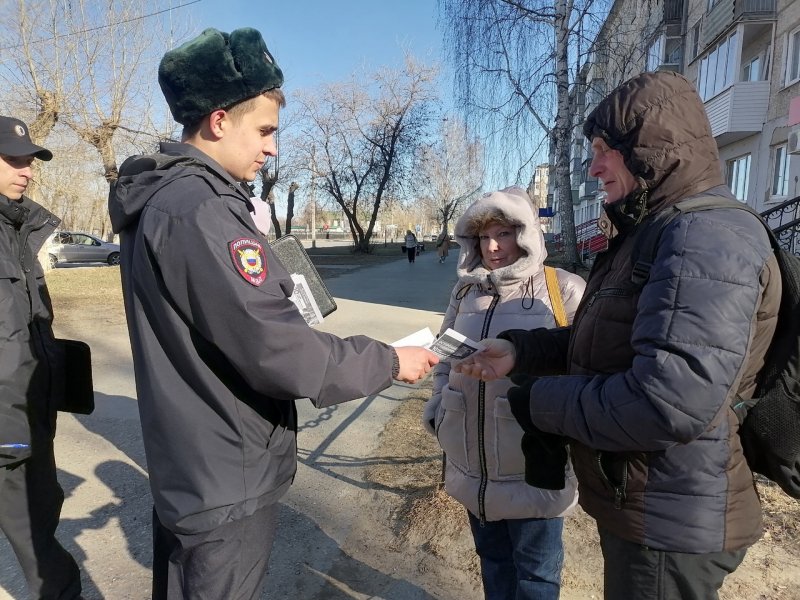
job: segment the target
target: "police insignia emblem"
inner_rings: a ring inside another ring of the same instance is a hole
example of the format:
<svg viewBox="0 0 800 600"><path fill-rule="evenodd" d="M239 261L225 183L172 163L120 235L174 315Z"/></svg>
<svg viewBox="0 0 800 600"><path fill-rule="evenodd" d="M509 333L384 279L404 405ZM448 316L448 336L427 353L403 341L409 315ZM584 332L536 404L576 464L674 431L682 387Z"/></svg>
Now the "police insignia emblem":
<svg viewBox="0 0 800 600"><path fill-rule="evenodd" d="M267 278L268 269L265 254L262 246L260 242L251 238L240 238L230 242L228 244L233 263L237 271L246 281L255 286L260 286Z"/></svg>

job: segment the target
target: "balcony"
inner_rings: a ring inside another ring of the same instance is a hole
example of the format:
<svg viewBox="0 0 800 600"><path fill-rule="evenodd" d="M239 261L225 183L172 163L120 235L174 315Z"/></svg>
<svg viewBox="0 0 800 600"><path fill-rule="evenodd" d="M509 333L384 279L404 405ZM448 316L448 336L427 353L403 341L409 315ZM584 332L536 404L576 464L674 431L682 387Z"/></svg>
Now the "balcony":
<svg viewBox="0 0 800 600"><path fill-rule="evenodd" d="M718 0L713 7L705 16L702 34L703 38L702 43L704 48L710 44L721 34L727 31L735 22L752 19L776 18L777 10L777 0Z"/></svg>
<svg viewBox="0 0 800 600"><path fill-rule="evenodd" d="M738 82L704 103L711 126L712 133L720 147L757 133L761 132L766 118L769 101L770 81L757 81L753 82Z"/></svg>
<svg viewBox="0 0 800 600"><path fill-rule="evenodd" d="M595 178L591 178L582 182L579 187L579 197L581 200L585 199L589 197L594 197L598 189L598 180Z"/></svg>
<svg viewBox="0 0 800 600"><path fill-rule="evenodd" d="M684 6L684 0L665 0L664 7L664 13L663 18L665 23L680 23L682 22Z"/></svg>

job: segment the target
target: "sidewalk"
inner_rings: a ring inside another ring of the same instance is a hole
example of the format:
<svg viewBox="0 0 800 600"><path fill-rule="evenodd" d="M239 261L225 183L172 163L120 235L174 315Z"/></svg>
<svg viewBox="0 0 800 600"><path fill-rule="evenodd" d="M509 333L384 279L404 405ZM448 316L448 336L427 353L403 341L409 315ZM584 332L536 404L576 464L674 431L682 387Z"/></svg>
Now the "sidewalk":
<svg viewBox="0 0 800 600"><path fill-rule="evenodd" d="M365 540L363 531L376 525L362 521L369 512L364 505L380 502L379 495L394 493L367 491L363 476L364 466L392 458L374 456L379 436L397 404L408 392L408 384L396 384L376 396L318 411L307 401L298 402L299 431L298 436L299 467L294 485L283 501L282 523L292 523L281 530L274 550L264 599L277 600L289 597L286 590L293 590L291 597L297 600L340 598L378 598L401 600L444 598L440 589L433 593L410 579L416 565L395 564L389 573L384 566L399 559L386 547L370 547L370 540L379 537L374 529ZM440 265L436 253L426 251L418 256L415 263L399 260L341 275L326 282L339 307L320 328L341 336L363 333L389 343L424 327L438 333L455 279L456 254ZM347 588L352 594L336 594L334 590ZM456 593L452 598L464 598Z"/></svg>
<svg viewBox="0 0 800 600"><path fill-rule="evenodd" d="M301 600L347 598L380 598L399 600L467 597L440 591L436 582L425 581L415 565L389 547L371 545L380 531L391 535L389 518L376 524L373 507L395 491L367 489L362 473L365 465L392 458L373 456L377 440L397 403L408 391L408 386L400 383L375 396L318 411L305 400L298 401L299 425L299 465L294 485L282 502L281 526L273 553L265 598ZM57 327L56 335L86 340L93 349L96 412L89 417L60 414L55 454L66 497L58 536L82 568L85 599L142 600L150 597L151 539L151 502L141 439L128 337L123 319L88 315L82 327ZM437 332L455 279L456 253L452 253L446 264L439 264L435 252L425 251L410 265L405 259L364 268L327 281L339 307L319 329L344 336L365 333L388 343L426 326ZM0 598L25 599L25 585L7 541L0 535L0 554L8 558L0 563Z"/></svg>

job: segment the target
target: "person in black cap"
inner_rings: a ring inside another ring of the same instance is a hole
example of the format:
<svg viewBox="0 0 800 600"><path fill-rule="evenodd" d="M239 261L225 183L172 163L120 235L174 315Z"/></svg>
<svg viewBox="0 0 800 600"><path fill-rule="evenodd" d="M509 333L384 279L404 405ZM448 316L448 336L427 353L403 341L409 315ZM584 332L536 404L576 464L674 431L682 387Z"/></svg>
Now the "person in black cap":
<svg viewBox="0 0 800 600"><path fill-rule="evenodd" d="M53 157L50 151L32 143L26 124L15 118L0 116L0 307L0 465L0 527L10 542L22 568L32 597L64 600L81 597L80 573L76 562L54 537L64 497L57 480L53 445L56 423L55 409L64 386L64 375L59 366L60 351L53 337L51 303L36 253L61 221L24 195L32 177L31 165L35 159L48 161Z"/></svg>
<svg viewBox="0 0 800 600"><path fill-rule="evenodd" d="M395 348L364 336L342 338L310 329L290 298L294 285L253 220L253 205L242 183L253 181L268 156L275 156L283 76L258 30L244 28L228 34L212 29L164 55L159 68L159 82L175 120L183 125L182 144L162 144L159 155L128 158L108 200L113 229L121 235L123 291L135 365L137 392L154 507L153 598L255 598L260 594L275 533L278 502L290 486L296 471L297 398L310 398L318 408L368 395L389 387L394 379L414 382L439 360L423 348Z"/></svg>

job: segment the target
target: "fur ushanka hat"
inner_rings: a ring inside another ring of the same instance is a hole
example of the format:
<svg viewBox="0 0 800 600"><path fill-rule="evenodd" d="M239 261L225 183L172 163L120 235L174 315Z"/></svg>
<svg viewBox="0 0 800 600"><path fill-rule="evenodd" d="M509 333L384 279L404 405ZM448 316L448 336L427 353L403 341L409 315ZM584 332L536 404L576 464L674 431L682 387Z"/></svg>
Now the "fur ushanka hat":
<svg viewBox="0 0 800 600"><path fill-rule="evenodd" d="M269 52L260 32L251 28L240 28L228 34L209 27L197 37L166 53L161 60L158 77L160 86L175 120L184 125L192 125L215 110L226 107L269 90L280 87L283 82L283 74Z"/></svg>

